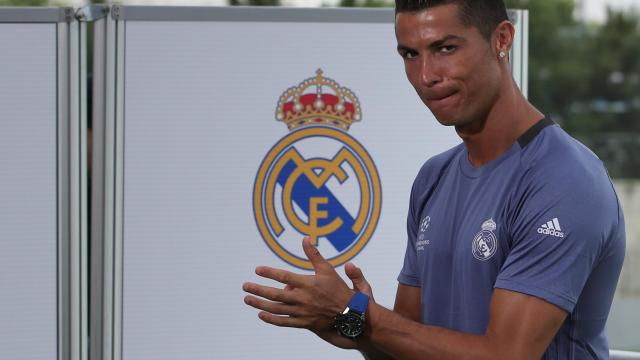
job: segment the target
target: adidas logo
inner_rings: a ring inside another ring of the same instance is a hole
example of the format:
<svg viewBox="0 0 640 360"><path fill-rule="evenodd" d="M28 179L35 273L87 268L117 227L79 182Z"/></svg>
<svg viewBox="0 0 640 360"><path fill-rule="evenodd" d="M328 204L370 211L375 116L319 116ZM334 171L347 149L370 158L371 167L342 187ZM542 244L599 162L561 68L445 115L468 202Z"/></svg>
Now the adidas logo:
<svg viewBox="0 0 640 360"><path fill-rule="evenodd" d="M562 230L559 223L558 218L554 218L553 220L549 221L545 224L541 225L537 230L538 233L557 237L562 238L564 237L564 233L560 231Z"/></svg>

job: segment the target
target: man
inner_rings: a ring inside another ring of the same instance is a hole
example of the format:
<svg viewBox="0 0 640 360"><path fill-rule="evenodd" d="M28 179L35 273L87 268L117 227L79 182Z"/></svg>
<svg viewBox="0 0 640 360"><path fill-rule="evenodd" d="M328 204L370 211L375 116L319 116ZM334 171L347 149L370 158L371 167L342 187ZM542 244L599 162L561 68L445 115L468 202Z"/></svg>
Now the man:
<svg viewBox="0 0 640 360"><path fill-rule="evenodd" d="M408 243L393 312L373 302L371 289L358 268L348 263L344 269L354 285L351 290L306 238L303 242L304 251L314 266L316 275L306 276L268 267L257 267L256 274L287 284L283 290L250 283L243 284L244 290L251 293L244 302L261 310L259 318L272 325L307 328L335 346L360 350L369 359L603 359L609 358L605 326L624 256L625 246L623 217L610 179L597 157L542 114L524 98L511 77L507 55L514 39L514 27L508 20L503 0L396 0L396 37L409 81L441 124L454 127L464 143L427 161L414 182L408 216Z"/></svg>

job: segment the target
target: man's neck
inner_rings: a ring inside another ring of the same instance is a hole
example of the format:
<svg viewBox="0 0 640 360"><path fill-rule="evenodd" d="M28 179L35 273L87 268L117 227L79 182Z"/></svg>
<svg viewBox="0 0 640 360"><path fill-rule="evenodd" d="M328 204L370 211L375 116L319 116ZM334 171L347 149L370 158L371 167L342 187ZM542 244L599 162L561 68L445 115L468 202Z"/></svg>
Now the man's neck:
<svg viewBox="0 0 640 360"><path fill-rule="evenodd" d="M474 167L480 167L495 159L512 147L515 141L532 126L545 116L526 100L514 82L510 82L500 94L485 119L481 119L468 126L456 127L456 131L465 143L468 150L469 160Z"/></svg>

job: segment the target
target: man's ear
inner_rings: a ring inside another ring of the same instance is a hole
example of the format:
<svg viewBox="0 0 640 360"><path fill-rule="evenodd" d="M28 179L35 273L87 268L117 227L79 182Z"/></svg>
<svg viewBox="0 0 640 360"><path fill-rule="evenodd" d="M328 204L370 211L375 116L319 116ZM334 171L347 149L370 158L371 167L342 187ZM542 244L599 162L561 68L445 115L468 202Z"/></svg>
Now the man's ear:
<svg viewBox="0 0 640 360"><path fill-rule="evenodd" d="M497 57L500 57L500 53L508 54L511 49L512 48L515 34L515 28L513 24L509 21L505 20L499 24L494 32L493 39L493 43L494 45L493 50Z"/></svg>

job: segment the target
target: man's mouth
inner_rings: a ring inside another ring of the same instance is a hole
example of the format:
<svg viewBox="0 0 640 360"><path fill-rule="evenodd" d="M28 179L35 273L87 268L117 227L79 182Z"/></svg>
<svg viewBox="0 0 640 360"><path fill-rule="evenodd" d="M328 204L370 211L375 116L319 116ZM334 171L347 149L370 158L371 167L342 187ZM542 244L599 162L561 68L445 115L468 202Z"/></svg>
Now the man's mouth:
<svg viewBox="0 0 640 360"><path fill-rule="evenodd" d="M438 94L431 96L427 96L426 98L427 102L435 103L436 102L440 102L444 100L446 100L457 94L457 93L458 92L454 91L453 92L449 92L442 94Z"/></svg>

